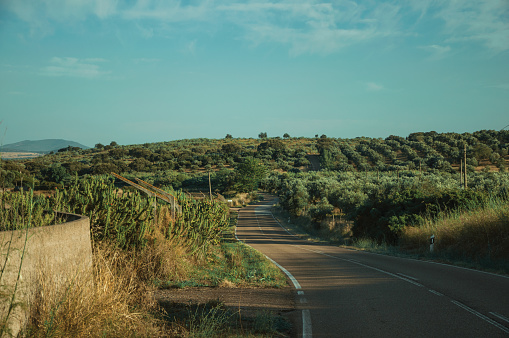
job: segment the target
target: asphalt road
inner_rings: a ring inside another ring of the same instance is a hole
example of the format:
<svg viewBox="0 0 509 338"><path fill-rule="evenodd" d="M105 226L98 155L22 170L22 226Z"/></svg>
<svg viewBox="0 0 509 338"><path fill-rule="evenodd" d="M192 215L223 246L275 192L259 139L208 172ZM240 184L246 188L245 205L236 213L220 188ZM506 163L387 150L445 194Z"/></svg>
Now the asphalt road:
<svg viewBox="0 0 509 338"><path fill-rule="evenodd" d="M331 246L314 244L297 238L285 230L273 217L269 210L274 201L266 201L240 210L237 232L238 239L262 252L282 267L292 279L297 290L296 303L303 318L296 323L298 336L343 337L509 337L509 278L492 274L435 263L374 254Z"/></svg>

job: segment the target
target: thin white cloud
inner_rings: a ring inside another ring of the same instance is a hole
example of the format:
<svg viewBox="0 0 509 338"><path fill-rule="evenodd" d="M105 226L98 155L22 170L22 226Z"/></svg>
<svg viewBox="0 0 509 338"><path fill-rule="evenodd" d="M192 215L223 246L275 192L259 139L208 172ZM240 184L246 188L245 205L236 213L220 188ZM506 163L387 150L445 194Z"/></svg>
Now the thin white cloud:
<svg viewBox="0 0 509 338"><path fill-rule="evenodd" d="M154 35L154 29L151 27L145 27L141 25L138 23L136 23L136 26L139 31L144 38L152 38Z"/></svg>
<svg viewBox="0 0 509 338"><path fill-rule="evenodd" d="M272 42L289 46L291 54L296 55L307 53L329 54L347 46L383 37L400 34L394 30L395 17L400 7L383 5L377 7L371 11L352 2L341 1L334 4L317 4L312 2L302 3L258 3L234 4L218 7L218 9L224 11L227 18L243 28L244 37L256 45L268 42Z"/></svg>
<svg viewBox="0 0 509 338"><path fill-rule="evenodd" d="M162 1L138 0L132 7L121 10L122 17L129 20L133 19L138 20L142 19L169 22L177 22L188 21L205 20L210 12L214 8L206 1L197 5L181 5L181 1L170 0L166 1Z"/></svg>
<svg viewBox="0 0 509 338"><path fill-rule="evenodd" d="M364 85L366 85L366 90L368 91L375 92L379 91L384 90L384 87L381 85L374 82L368 82Z"/></svg>
<svg viewBox="0 0 509 338"><path fill-rule="evenodd" d="M194 40L187 42L182 50L183 53L185 54L194 55L196 51L197 40Z"/></svg>
<svg viewBox="0 0 509 338"><path fill-rule="evenodd" d="M22 95L26 95L26 93L25 92L17 91L9 91L8 90L7 95L16 96Z"/></svg>
<svg viewBox="0 0 509 338"><path fill-rule="evenodd" d="M501 83L499 84L495 84L497 85L488 86L491 87L496 88L504 90L509 90L509 83Z"/></svg>
<svg viewBox="0 0 509 338"><path fill-rule="evenodd" d="M435 45L422 46L418 48L420 48L430 53L431 60L432 59L440 59L444 57L451 51L451 47L449 46L442 46L434 44Z"/></svg>
<svg viewBox="0 0 509 338"><path fill-rule="evenodd" d="M479 41L489 49L499 52L509 50L509 5L507 0L463 0L459 1L445 1L444 6L438 9L436 17L442 20L445 24L444 30L449 42L458 42Z"/></svg>
<svg viewBox="0 0 509 338"><path fill-rule="evenodd" d="M165 35L170 30L173 36L181 29L206 32L215 31L225 25L237 27L237 38L246 40L255 46L266 43L277 43L287 47L291 54L314 53L327 54L355 44L394 37L410 37L428 35L428 25L434 24L438 32L437 38L449 45L456 43L479 43L488 49L496 52L509 51L509 6L506 0L416 0L380 2L364 0L338 0L327 4L312 0L299 2L254 0L243 2L235 2L224 0L197 1L184 4L178 0L135 0L131 2L123 0L4 0L0 6L17 15L22 21L29 22L32 36L51 35L61 21L70 24L93 18L104 20L121 20L132 23L143 37L150 38L156 35ZM435 48L434 55L445 55L449 50Z"/></svg>
<svg viewBox="0 0 509 338"><path fill-rule="evenodd" d="M161 61L161 59L155 58L138 58L133 60L135 61L133 62L138 63L148 63L148 64L152 63L156 63L160 61Z"/></svg>
<svg viewBox="0 0 509 338"><path fill-rule="evenodd" d="M86 78L90 79L102 77L110 73L109 71L102 71L97 63L104 62L107 60L101 59L85 59L81 60L77 58L67 57L53 57L50 61L50 65L42 68L40 73L45 76L62 77L71 77Z"/></svg>

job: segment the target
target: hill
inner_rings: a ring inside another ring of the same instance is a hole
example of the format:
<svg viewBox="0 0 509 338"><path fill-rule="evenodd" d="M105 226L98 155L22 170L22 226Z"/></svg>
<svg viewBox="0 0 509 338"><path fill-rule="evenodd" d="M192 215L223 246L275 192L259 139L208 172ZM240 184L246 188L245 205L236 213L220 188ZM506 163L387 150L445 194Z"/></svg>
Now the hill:
<svg viewBox="0 0 509 338"><path fill-rule="evenodd" d="M232 170L251 158L263 164L269 172L296 173L319 170L338 172L384 173L397 175L401 172L442 172L450 175L462 172L460 165L464 162L466 145L467 171L471 173L483 171L487 173L506 172L509 165L509 131L480 130L473 133L453 133L417 132L404 137L391 135L385 139L361 137L352 139L330 138L325 135L313 138L294 137L249 139L226 137L222 139L190 139L132 145L119 145L115 143L108 145L96 144L95 148L81 149L62 143L59 151L32 159L21 159L17 162L0 164L6 173L4 184L9 187L34 178L41 186L49 187L58 182L68 184L76 174L80 176L108 174L114 172L131 179L139 178L157 186L171 186L175 189L205 191L209 188L208 171L211 175L212 185L221 193L233 192L236 178ZM0 172L0 184L3 176Z"/></svg>
<svg viewBox="0 0 509 338"><path fill-rule="evenodd" d="M0 148L3 152L27 152L44 153L48 153L52 151L57 151L60 149L68 147L78 147L82 149L86 149L90 148L79 143L72 141L60 139L46 139L44 140L37 140L35 141L27 140L15 143L5 145Z"/></svg>

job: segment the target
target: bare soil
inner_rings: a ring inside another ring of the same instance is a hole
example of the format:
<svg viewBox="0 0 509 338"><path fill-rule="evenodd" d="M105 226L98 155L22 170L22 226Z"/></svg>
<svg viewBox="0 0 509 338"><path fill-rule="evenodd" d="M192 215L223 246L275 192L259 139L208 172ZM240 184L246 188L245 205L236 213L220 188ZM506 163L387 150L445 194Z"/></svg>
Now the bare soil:
<svg viewBox="0 0 509 338"><path fill-rule="evenodd" d="M170 316L176 309L191 305L201 305L214 303L221 304L227 307L233 312L239 313L241 318L254 318L258 313L269 312L274 316L280 316L292 323L292 329L285 334L292 337L296 336L295 331L296 316L295 305L296 292L294 288L288 286L283 288L238 288L216 287L208 287L177 289L162 289L154 291L154 297Z"/></svg>
<svg viewBox="0 0 509 338"><path fill-rule="evenodd" d="M1 152L0 154L0 158L5 159L26 159L38 157L43 155L39 153L23 152Z"/></svg>

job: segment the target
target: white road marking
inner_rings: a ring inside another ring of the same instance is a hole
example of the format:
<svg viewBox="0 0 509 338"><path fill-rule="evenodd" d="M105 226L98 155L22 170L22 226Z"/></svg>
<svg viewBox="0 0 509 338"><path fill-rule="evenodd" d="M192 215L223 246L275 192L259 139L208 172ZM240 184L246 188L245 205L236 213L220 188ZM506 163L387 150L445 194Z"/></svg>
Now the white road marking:
<svg viewBox="0 0 509 338"><path fill-rule="evenodd" d="M377 271L394 277L400 279L417 286L422 287L423 287L423 285L412 280L389 272L384 270L379 269L372 266L367 265L354 260L341 258L336 256L334 256L316 251L317 250L308 249L298 245L294 245L294 246L299 247L303 250L309 251L312 252L328 257L338 260L351 262L352 263L371 269Z"/></svg>
<svg viewBox="0 0 509 338"><path fill-rule="evenodd" d="M414 277L406 275L402 273L398 273L398 275L403 276L403 277L417 281L418 281L418 279Z"/></svg>
<svg viewBox="0 0 509 338"><path fill-rule="evenodd" d="M299 245L292 245L302 249L335 259L350 262L394 277L405 281L420 287L424 287L424 285L416 282L418 279L401 273L395 274L367 265L352 259L345 259L330 255L318 250L313 250L305 248ZM455 300L451 300L452 303L465 310L473 314L506 333L509 333L509 328L484 315L477 311ZM303 325L303 337L312 337L310 311L306 309L302 311ZM458 267L441 263L438 263L429 261L428 263L442 265L455 268L473 271L500 277L509 278L509 277L462 267ZM490 314L505 322L509 323L509 318L494 312L490 312ZM280 226L283 229L289 234L294 237L298 237L286 229L274 216L271 211L270 213L273 218ZM444 295L434 290L430 289L428 291L438 296L444 296ZM278 266L280 265L274 262ZM414 259L406 258L412 260Z"/></svg>
<svg viewBox="0 0 509 338"><path fill-rule="evenodd" d="M312 326L310 313L309 309L302 309L302 321L303 325L302 338L308 338L312 337ZM294 285L297 290L301 289L301 285L293 275L289 271L266 255L264 256L273 263L288 276ZM272 212L258 212L257 209L259 208L255 208L255 215L259 230L263 235L264 233L262 229L258 220L258 215L256 214L268 215L270 214L275 219ZM300 300L301 303L307 303L307 299L303 297ZM302 291L298 291L299 296L305 293ZM285 228L285 231L294 236L289 232ZM281 224L277 223L281 226Z"/></svg>
<svg viewBox="0 0 509 338"><path fill-rule="evenodd" d="M444 296L444 295L434 290L430 289L428 291L438 296Z"/></svg>
<svg viewBox="0 0 509 338"><path fill-rule="evenodd" d="M497 274L480 270L476 270L469 268L447 264L431 261L424 260L420 260L412 258L400 257L402 259L410 260L428 263L431 264L441 265L453 268L467 270L490 275L509 279L509 276ZM280 227L292 236L300 239L301 238L292 233L279 222L275 217L271 211L272 218L280 225ZM371 254L384 256L385 255L379 253L373 252L366 252Z"/></svg>
<svg viewBox="0 0 509 338"><path fill-rule="evenodd" d="M509 329L488 317L465 305L461 303L454 300L450 301L456 305L473 314L487 322L498 328L506 333L509 333Z"/></svg>
<svg viewBox="0 0 509 338"><path fill-rule="evenodd" d="M273 260L269 257L265 255L265 257L273 263L287 275L290 279L294 285L294 286L297 290L301 289L301 286L297 280L289 271L279 264Z"/></svg>
<svg viewBox="0 0 509 338"><path fill-rule="evenodd" d="M302 312L303 327L303 331L302 336L304 338L312 337L312 331L311 318L309 309L304 309Z"/></svg>
<svg viewBox="0 0 509 338"><path fill-rule="evenodd" d="M506 322L509 323L509 318L506 317L500 314L494 312L490 312L490 314L500 319L501 320Z"/></svg>

